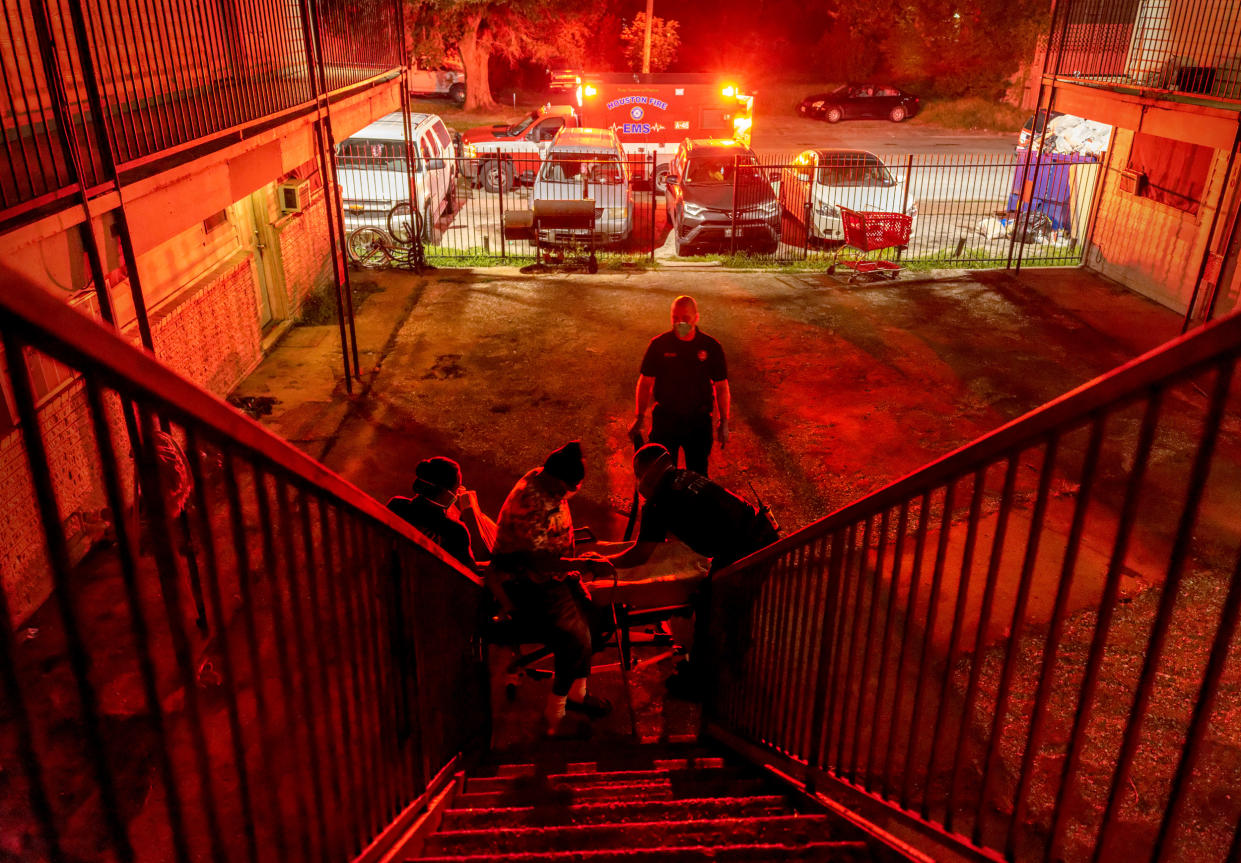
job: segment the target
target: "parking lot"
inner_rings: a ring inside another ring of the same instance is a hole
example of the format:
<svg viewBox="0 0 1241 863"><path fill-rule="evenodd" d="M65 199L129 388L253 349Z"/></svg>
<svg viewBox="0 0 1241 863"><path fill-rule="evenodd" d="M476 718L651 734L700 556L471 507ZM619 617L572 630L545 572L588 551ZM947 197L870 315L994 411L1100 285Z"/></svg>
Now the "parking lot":
<svg viewBox="0 0 1241 863"><path fill-rule="evenodd" d="M781 264L834 259L841 255L898 258L905 264L925 267L994 265L1015 258L1036 259L1040 265L1080 263L1079 237L1085 236L1099 165L1027 167L1014 150L1015 134L976 133L942 129L915 121L900 123L870 120L830 123L799 116L791 109L754 118L752 148L782 206L780 241L773 254L731 240L683 251L687 255L742 253ZM908 240L884 249L854 246L839 233L807 232L806 224L819 220L811 214L807 192L785 192L789 168L809 150L860 150L876 154L887 167L897 187L896 194L843 197L840 203L862 211L904 211L914 216ZM438 265L477 264L490 260L531 263L539 252L530 240L504 238L505 214L532 208L531 176L502 191L488 191L475 181L483 164L460 156L450 168L456 179L451 201L427 228L419 227L427 260ZM663 192L650 187L650 163L635 157L630 166L631 229L626 241L598 246L598 255L624 260L656 262L678 260ZM347 212L346 231L368 226L385 233L383 254L369 254L369 265L402 265L410 260L410 248L388 232L386 211ZM423 111L439 110L450 127L460 130L483 120L432 102L416 106ZM1032 223L1013 217L1022 187L1038 186ZM731 228L718 232L731 238L745 233L736 222L744 204L739 197ZM577 191L566 188L557 192L572 197ZM1013 242L1014 233L1027 242Z"/></svg>
<svg viewBox="0 0 1241 863"><path fill-rule="evenodd" d="M898 154L880 155L918 210L909 242L900 254L903 259L930 259L944 266L1006 260L1011 241L1001 220L1013 204L1012 192L1023 165L1011 152L999 156ZM504 214L532 208L530 186L521 186L501 192L489 192L458 175L455 209L442 215L424 237L427 257L450 265L453 258L534 259L535 247L528 241L503 239ZM663 195L637 183L632 195L633 228L627 241L597 249L601 254L658 261L676 259ZM1072 219L1052 225L1056 234L1043 234L1021 251L1045 262L1075 264L1080 257L1074 238L1083 236L1096 167L1091 165L1091 175L1069 189L1066 174L1056 181L1064 187L1057 195L1072 197ZM781 244L771 259L779 263L835 256L839 243L806 242L801 206L785 206ZM347 216L347 230L360 225L385 226L385 213ZM776 179L771 185L779 194L782 162L766 162ZM735 250L729 245L721 245L715 252L727 255Z"/></svg>

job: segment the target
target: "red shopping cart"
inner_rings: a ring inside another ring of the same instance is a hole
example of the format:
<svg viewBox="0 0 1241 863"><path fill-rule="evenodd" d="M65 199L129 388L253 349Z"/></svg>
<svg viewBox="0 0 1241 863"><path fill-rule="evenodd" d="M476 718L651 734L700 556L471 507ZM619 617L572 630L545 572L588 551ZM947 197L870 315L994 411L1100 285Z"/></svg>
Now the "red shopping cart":
<svg viewBox="0 0 1241 863"><path fill-rule="evenodd" d="M839 266L851 270L850 283L861 277L877 279L882 278L894 278L903 268L900 264L885 260L859 257L841 258L841 253L846 249L852 249L862 254L893 247L902 247L908 243L912 228L912 217L905 214L889 212L858 212L839 206L842 222L844 240L827 272L834 273Z"/></svg>

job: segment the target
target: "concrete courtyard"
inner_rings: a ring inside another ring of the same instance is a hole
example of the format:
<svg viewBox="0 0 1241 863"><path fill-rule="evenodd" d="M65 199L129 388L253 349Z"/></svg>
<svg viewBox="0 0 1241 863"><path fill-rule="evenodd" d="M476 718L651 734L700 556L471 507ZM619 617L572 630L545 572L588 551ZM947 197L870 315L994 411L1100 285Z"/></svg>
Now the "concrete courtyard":
<svg viewBox="0 0 1241 863"><path fill-rule="evenodd" d="M1180 315L1077 268L849 285L829 275L734 272L708 267L667 267L658 272L524 276L512 269L442 270L420 276L398 271L353 271L361 377L346 396L337 326L332 322L294 327L231 398L270 411L261 421L380 500L408 490L415 464L430 455L447 455L461 462L466 485L477 490L484 509L494 513L517 478L566 440L582 440L589 472L574 505L575 521L592 526L601 539L619 538L633 493L628 437L639 361L648 340L669 327L669 305L682 292L698 298L702 329L720 340L727 351L733 399L731 441L712 455L712 477L747 496L750 484L773 507L785 532L793 531L1179 334Z"/></svg>

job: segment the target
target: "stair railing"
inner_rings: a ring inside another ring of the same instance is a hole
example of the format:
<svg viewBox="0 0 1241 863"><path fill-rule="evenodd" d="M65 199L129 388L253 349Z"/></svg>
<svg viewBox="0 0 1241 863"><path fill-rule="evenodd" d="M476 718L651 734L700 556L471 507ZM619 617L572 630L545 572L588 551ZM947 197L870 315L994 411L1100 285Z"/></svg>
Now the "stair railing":
<svg viewBox="0 0 1241 863"><path fill-rule="evenodd" d="M0 269L0 328L4 360L0 444L5 534L0 601L0 794L5 850L24 860L369 860L380 856L374 839L395 821L408 820L453 771L459 754L486 743L489 719L487 678L477 634L478 581L433 545L350 483L18 275Z"/></svg>
<svg viewBox="0 0 1241 863"><path fill-rule="evenodd" d="M1241 739L1241 700L1236 635L1241 608L1241 418L1235 368L1241 349L1241 316L1234 315L1140 357L807 527L721 573L712 586L709 657L715 658L713 694L707 707L707 729L825 793L839 793L873 817L971 858L996 860L1237 859L1241 838L1236 740Z"/></svg>

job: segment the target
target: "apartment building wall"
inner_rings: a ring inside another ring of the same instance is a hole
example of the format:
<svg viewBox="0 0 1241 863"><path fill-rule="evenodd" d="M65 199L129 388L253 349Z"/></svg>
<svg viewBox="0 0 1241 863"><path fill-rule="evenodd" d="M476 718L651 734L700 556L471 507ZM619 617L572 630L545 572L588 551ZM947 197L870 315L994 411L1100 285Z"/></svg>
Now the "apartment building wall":
<svg viewBox="0 0 1241 863"><path fill-rule="evenodd" d="M1133 130L1120 128L1114 134L1088 251L1084 259L1087 266L1178 312L1185 312L1194 296L1202 263L1211 242L1212 227L1217 225L1217 213L1229 185L1227 151L1212 150L1205 186L1196 212L1188 212L1126 189L1123 172L1129 164L1130 154L1136 134Z"/></svg>
<svg viewBox="0 0 1241 863"><path fill-rule="evenodd" d="M264 339L295 318L306 297L335 280L328 229L330 218L318 154L313 114L308 114L127 186L103 204L123 204L134 249L156 357L183 376L223 397L262 360ZM58 376L52 363L34 384L59 499L67 505L61 515L75 562L102 536L114 514L105 514L87 402L81 380ZM0 389L0 536L0 579L14 620L21 622L46 599L50 591L49 566L36 504L15 418L12 393ZM90 316L100 319L80 229L85 217L79 206L0 235L0 258ZM139 342L136 313L117 237L118 222L114 208L95 217L90 224L103 253L108 289L120 328L135 345ZM331 106L331 121L338 140L400 106L397 80ZM285 183L306 183L302 209L287 213L280 206L279 188ZM122 462L129 455L126 431L118 410L111 419ZM126 495L132 499L132 477L125 477Z"/></svg>

